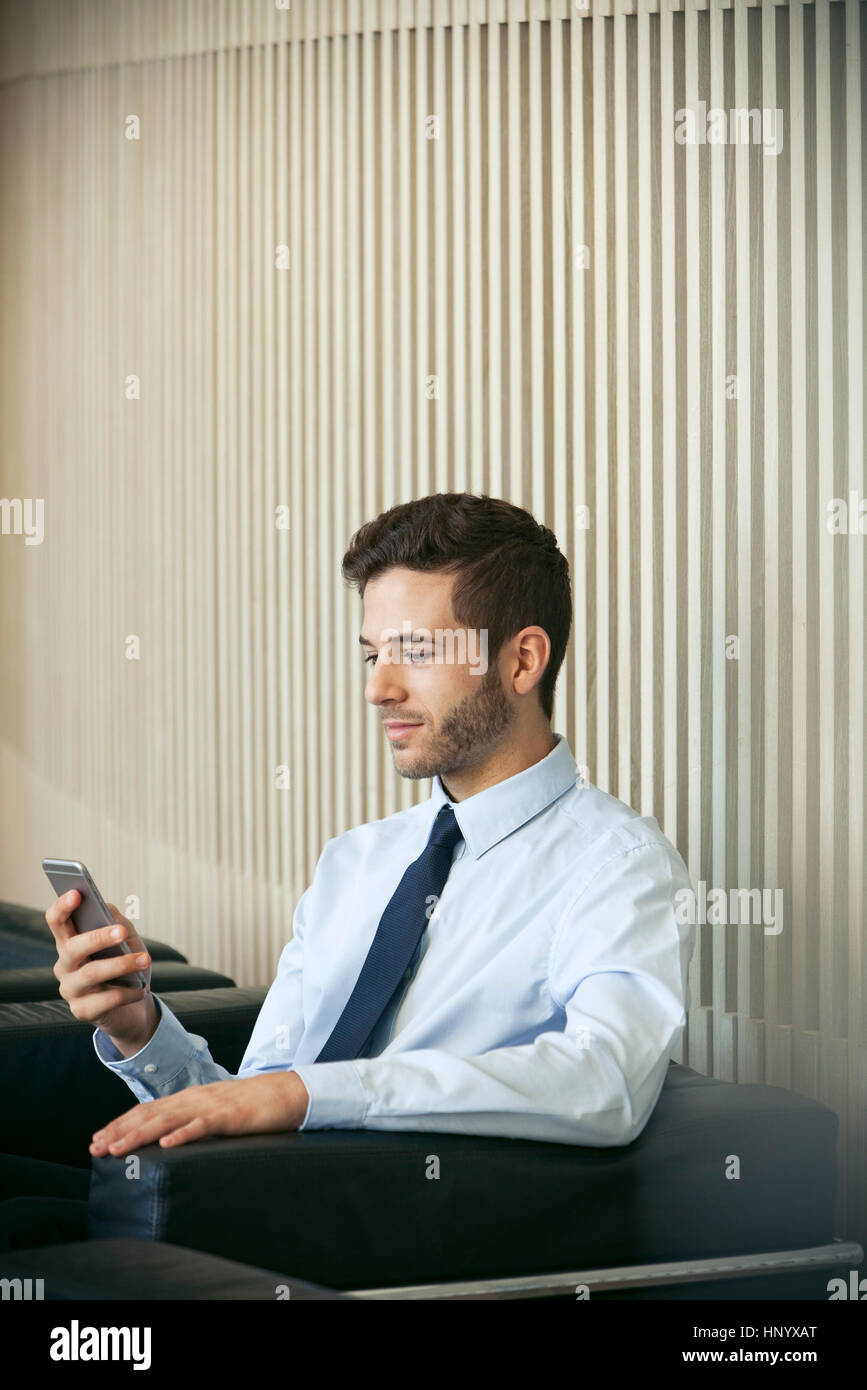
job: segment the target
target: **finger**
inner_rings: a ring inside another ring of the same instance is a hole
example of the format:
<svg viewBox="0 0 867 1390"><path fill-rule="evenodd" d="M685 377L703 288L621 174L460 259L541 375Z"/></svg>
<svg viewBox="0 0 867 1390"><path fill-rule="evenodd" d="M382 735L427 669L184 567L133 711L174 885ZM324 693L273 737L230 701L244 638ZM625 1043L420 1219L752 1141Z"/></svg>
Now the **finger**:
<svg viewBox="0 0 867 1390"><path fill-rule="evenodd" d="M139 1112L141 1108L141 1102L110 1122L102 1128L93 1133L92 1138L94 1142L104 1140L107 1144L123 1133L128 1132L139 1116ZM161 1107L159 1101L149 1102L157 1112Z"/></svg>
<svg viewBox="0 0 867 1390"><path fill-rule="evenodd" d="M59 947L64 943L77 935L76 928L70 919L71 915L81 903L81 894L76 890L71 890L58 897L46 911L45 918Z"/></svg>
<svg viewBox="0 0 867 1390"><path fill-rule="evenodd" d="M128 954L106 960L92 960L70 971L63 979L63 997L69 1000L82 997L95 991L99 993L101 1007L104 1007L103 991L105 983L120 979L136 972L145 970L150 964L150 957L145 953L138 955Z"/></svg>
<svg viewBox="0 0 867 1390"><path fill-rule="evenodd" d="M117 945L128 938L128 928L123 924L109 924L91 931L78 933L64 943L65 954L71 968L75 969L91 956L100 950Z"/></svg>
<svg viewBox="0 0 867 1390"><path fill-rule="evenodd" d="M140 987L119 987L115 989L100 990L77 998L73 1001L67 1000L71 1008L74 1001L74 1015L78 1021L95 1026L101 1026L101 1021L117 1009L142 1000L148 992ZM66 998L63 985L60 994Z"/></svg>
<svg viewBox="0 0 867 1390"><path fill-rule="evenodd" d="M210 1126L203 1116L197 1116L186 1124L166 1134L159 1141L161 1147L172 1147L203 1138L212 1132Z"/></svg>
<svg viewBox="0 0 867 1390"><path fill-rule="evenodd" d="M118 1118L103 1130L95 1133L90 1148L94 1154L109 1152L115 1156L156 1141L164 1134L186 1121L187 1115L160 1109L158 1113L153 1113L143 1116L134 1111ZM155 1109L157 1102L149 1102L141 1108L151 1112Z"/></svg>
<svg viewBox="0 0 867 1390"><path fill-rule="evenodd" d="M96 1153L107 1152L116 1157L125 1155L163 1139L167 1133L171 1133L179 1128L179 1118L175 1116L159 1120L152 1120L107 1142L103 1140L95 1140L91 1151Z"/></svg>
<svg viewBox="0 0 867 1390"><path fill-rule="evenodd" d="M116 1140L128 1137L134 1133L147 1136L149 1140L155 1138L188 1121L193 1115L198 1102L196 1097L180 1092L172 1095L137 1104L114 1119L92 1135L94 1141L104 1140L108 1146Z"/></svg>

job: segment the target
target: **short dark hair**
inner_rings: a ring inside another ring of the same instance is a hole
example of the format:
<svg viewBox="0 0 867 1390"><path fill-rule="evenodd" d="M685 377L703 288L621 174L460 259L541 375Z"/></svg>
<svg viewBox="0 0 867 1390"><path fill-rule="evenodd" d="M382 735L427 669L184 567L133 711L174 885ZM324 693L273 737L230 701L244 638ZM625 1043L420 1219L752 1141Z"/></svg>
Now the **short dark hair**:
<svg viewBox="0 0 867 1390"><path fill-rule="evenodd" d="M572 622L571 584L568 561L559 549L555 535L523 509L501 499L465 493L439 493L392 507L361 527L352 538L342 562L343 578L357 586L362 597L368 580L397 565L418 571L444 571L458 574L451 600L456 621L469 628L488 630L488 661L495 660L504 643L526 626L537 625L545 629L551 644L549 661L538 688L542 710L550 722L553 712L554 687L565 653Z"/></svg>

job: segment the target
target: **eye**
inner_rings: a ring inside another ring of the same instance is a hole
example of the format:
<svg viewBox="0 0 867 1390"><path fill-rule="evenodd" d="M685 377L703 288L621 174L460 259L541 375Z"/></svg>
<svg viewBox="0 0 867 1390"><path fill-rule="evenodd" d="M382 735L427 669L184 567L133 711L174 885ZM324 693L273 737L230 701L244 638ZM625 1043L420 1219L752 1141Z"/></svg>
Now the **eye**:
<svg viewBox="0 0 867 1390"><path fill-rule="evenodd" d="M365 665L369 665L377 660L377 653L371 653L364 656L363 660Z"/></svg>
<svg viewBox="0 0 867 1390"><path fill-rule="evenodd" d="M428 658L428 652L424 649L418 649L413 651L409 651L409 658L410 664L420 664Z"/></svg>

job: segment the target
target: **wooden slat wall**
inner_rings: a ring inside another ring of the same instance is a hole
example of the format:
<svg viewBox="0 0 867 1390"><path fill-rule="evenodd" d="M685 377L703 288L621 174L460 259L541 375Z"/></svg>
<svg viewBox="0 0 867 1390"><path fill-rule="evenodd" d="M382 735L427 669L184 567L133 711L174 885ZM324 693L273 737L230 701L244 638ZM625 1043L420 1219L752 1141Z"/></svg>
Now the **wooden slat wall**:
<svg viewBox="0 0 867 1390"><path fill-rule="evenodd" d="M395 501L449 487L492 492L527 506L555 529L574 569L576 625L554 719L595 782L658 819L707 888L782 890L785 926L707 924L699 928L685 1061L724 1078L787 1085L833 1105L842 1119L841 1219L863 1239L867 1052L864 1007L864 535L831 535L825 523L830 498L864 497L864 7L851 0L805 4L571 4L566 0L292 3L7 0L0 4L0 494L45 499L45 544L0 535L1 897L47 904L38 861L45 852L83 856L114 900L140 899L142 928L246 983L268 983L325 839L426 796L430 787L395 779L354 650L359 604L338 579L347 537L366 518ZM783 147L678 145L674 112L705 99L711 106L782 109ZM125 659L127 635L141 639L140 660ZM128 115L140 117L141 139L124 138ZM141 399L125 398L130 373L141 381Z"/></svg>

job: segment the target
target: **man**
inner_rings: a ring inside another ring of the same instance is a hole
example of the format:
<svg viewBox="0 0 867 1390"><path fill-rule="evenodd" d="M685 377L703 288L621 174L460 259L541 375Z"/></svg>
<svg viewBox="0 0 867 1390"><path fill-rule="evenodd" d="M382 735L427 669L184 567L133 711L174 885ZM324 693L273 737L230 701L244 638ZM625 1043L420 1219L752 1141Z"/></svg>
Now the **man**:
<svg viewBox="0 0 867 1390"><path fill-rule="evenodd" d="M78 937L68 921L79 895L61 897L45 915L57 941L60 992L77 1018L93 1023L96 1053L141 1102L93 1136L91 1153L123 1155L153 1141L169 1147L209 1136L334 1127L472 1133L601 1146L628 1144L642 1131L657 1101L672 1050L684 1028L692 929L677 922L676 894L691 887L685 865L654 821L581 780L566 740L551 730L554 687L568 641L572 615L569 569L552 532L506 501L462 494L440 494L397 506L360 528L343 560L343 576L357 586L362 600L361 657L367 666L365 696L381 718L399 776L433 779L432 796L420 804L330 839L294 915L293 929L236 1078L212 1060L204 1039L188 1034L166 1005L144 991L115 985L118 976L149 965L132 925L112 907L118 926ZM92 954L116 938L131 942L133 956L93 962Z"/></svg>

